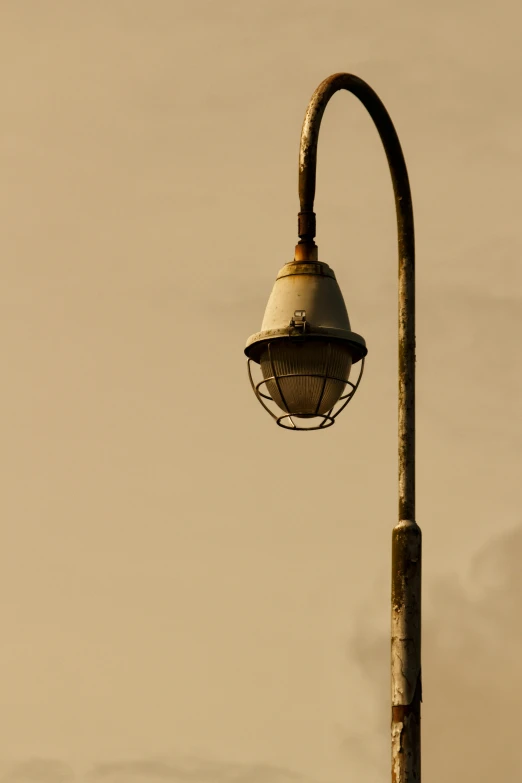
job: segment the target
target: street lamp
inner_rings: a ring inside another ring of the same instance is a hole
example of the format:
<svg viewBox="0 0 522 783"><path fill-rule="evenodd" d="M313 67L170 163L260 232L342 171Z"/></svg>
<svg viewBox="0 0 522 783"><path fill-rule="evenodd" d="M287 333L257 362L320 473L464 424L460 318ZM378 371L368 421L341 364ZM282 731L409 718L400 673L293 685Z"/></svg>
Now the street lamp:
<svg viewBox="0 0 522 783"><path fill-rule="evenodd" d="M318 136L323 113L330 99L338 90L346 89L360 99L373 119L386 153L394 189L398 231L399 289L399 357L398 361L399 431L399 521L392 534L392 576L391 673L392 707L391 735L392 755L392 783L416 783L420 782L421 622L421 531L415 520L415 319L414 230L410 185L401 146L391 119L376 93L362 80L351 74L340 73L331 76L321 83L313 95L306 112L301 134L299 161L299 189L298 242L293 260L280 270L267 305L261 331L249 337L245 350L251 383L257 398L280 426L295 431L320 430L332 426L359 386L367 350L364 339L352 330L343 298L332 269L318 259L314 206ZM360 370L356 382L350 381L351 367L360 361ZM255 365L259 365L262 380L256 381L253 372Z"/></svg>

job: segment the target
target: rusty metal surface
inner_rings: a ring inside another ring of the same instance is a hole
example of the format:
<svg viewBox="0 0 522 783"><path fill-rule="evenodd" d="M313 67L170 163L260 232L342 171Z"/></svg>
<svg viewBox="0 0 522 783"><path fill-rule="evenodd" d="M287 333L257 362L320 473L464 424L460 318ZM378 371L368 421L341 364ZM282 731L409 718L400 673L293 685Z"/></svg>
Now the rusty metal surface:
<svg viewBox="0 0 522 783"><path fill-rule="evenodd" d="M374 122L383 144L389 165L395 197L398 233L399 267L399 519L415 519L415 273L414 228L411 193L406 165L398 137L388 112L376 94L364 81L353 75L341 73L331 76L322 82L313 95L306 112L302 128L299 157L299 193L300 203L299 228L300 244L315 246L315 219L312 219L314 203L316 178L317 146L321 121L328 102L337 91L344 89L355 95L367 109Z"/></svg>
<svg viewBox="0 0 522 783"><path fill-rule="evenodd" d="M294 259L294 262L287 263L279 272L276 279L291 275L316 275L330 277L336 280L336 277L333 269L327 264L323 262L312 262L304 261L296 262Z"/></svg>
<svg viewBox="0 0 522 783"><path fill-rule="evenodd" d="M421 742L420 719L420 706L421 700L420 694L415 696L414 701L409 705L392 707L392 726L391 730L392 740L392 783L416 783L421 780Z"/></svg>
<svg viewBox="0 0 522 783"><path fill-rule="evenodd" d="M392 588L391 592L392 620L391 646L392 654L392 706L398 706L411 704L420 685L421 606L420 602L422 539L420 528L414 521L403 520L394 527L392 538Z"/></svg>
<svg viewBox="0 0 522 783"><path fill-rule="evenodd" d="M347 90L359 99L372 117L384 147L391 175L395 198L398 234L399 311L398 316L399 347L398 378L399 523L393 532L392 643L392 783L411 783L420 781L420 731L421 673L420 650L421 604L421 532L415 521L415 274L414 227L411 194L406 165L398 137L388 112L375 92L361 79L351 74L339 73L331 76L321 83L312 97L306 112L302 128L299 158L299 186L300 212L298 218L299 243L296 249L296 260L312 259L317 253L314 239L316 232L314 206L316 178L317 146L322 116L331 97L339 90Z"/></svg>
<svg viewBox="0 0 522 783"><path fill-rule="evenodd" d="M421 593L422 535L419 526L412 520L401 520L394 528L392 538L391 643L392 748L392 783L417 783L420 779L421 766L420 747L420 708L422 697L421 664Z"/></svg>

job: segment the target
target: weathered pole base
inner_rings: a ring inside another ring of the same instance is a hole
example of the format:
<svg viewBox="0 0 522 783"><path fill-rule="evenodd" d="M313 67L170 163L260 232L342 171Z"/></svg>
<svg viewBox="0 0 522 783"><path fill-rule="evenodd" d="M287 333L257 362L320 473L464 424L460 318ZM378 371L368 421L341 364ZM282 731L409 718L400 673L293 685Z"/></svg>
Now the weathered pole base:
<svg viewBox="0 0 522 783"><path fill-rule="evenodd" d="M421 548L422 540L421 531L416 522L402 519L393 531L392 552L392 623L391 646L392 702L392 783L420 783L421 778L420 713L422 696L421 685Z"/></svg>
<svg viewBox="0 0 522 783"><path fill-rule="evenodd" d="M421 700L419 694L409 706L392 706L392 724L391 728L392 744L392 783L419 783L421 779L421 749L420 710Z"/></svg>

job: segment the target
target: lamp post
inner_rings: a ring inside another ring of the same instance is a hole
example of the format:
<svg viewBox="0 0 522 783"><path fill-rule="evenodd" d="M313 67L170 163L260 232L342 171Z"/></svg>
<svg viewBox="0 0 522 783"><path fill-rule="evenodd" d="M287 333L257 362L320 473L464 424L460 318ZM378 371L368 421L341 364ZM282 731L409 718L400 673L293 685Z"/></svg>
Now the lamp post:
<svg viewBox="0 0 522 783"><path fill-rule="evenodd" d="M318 135L323 114L331 97L342 88L353 93L367 109L378 131L386 153L394 189L398 232L399 289L398 346L398 414L399 494L398 522L392 533L391 644L391 719L392 783L417 783L421 780L420 743L421 662L421 531L415 520L415 320L414 231L411 195L406 165L398 137L388 112L374 91L362 80L351 74L339 73L331 76L320 84L308 105L301 133L299 160L299 189L298 242L293 260L280 270L267 305L261 331L249 337L245 350L252 386L260 402L281 427L295 431L320 430L331 426L358 389L367 350L364 339L352 330L341 292L332 269L318 259L314 205ZM356 382L349 381L352 365L359 363L361 368ZM258 363L263 378L256 383L251 370Z"/></svg>

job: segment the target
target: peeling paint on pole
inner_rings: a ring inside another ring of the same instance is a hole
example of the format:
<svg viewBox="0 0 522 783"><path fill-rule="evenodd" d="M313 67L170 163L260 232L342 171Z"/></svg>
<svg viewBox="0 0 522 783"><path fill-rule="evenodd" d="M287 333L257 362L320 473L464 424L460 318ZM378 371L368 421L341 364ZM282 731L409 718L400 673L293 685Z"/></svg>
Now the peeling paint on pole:
<svg viewBox="0 0 522 783"><path fill-rule="evenodd" d="M392 714L392 783L418 783L420 779L420 705L422 699L421 676L421 569L422 539L420 527L412 520L403 520L393 529L392 548L392 603L391 634Z"/></svg>
<svg viewBox="0 0 522 783"><path fill-rule="evenodd" d="M392 557L392 623L391 642L392 664L392 706L409 705L413 700L420 676L421 616L420 596L421 588L421 530L415 522L402 520L393 530Z"/></svg>

